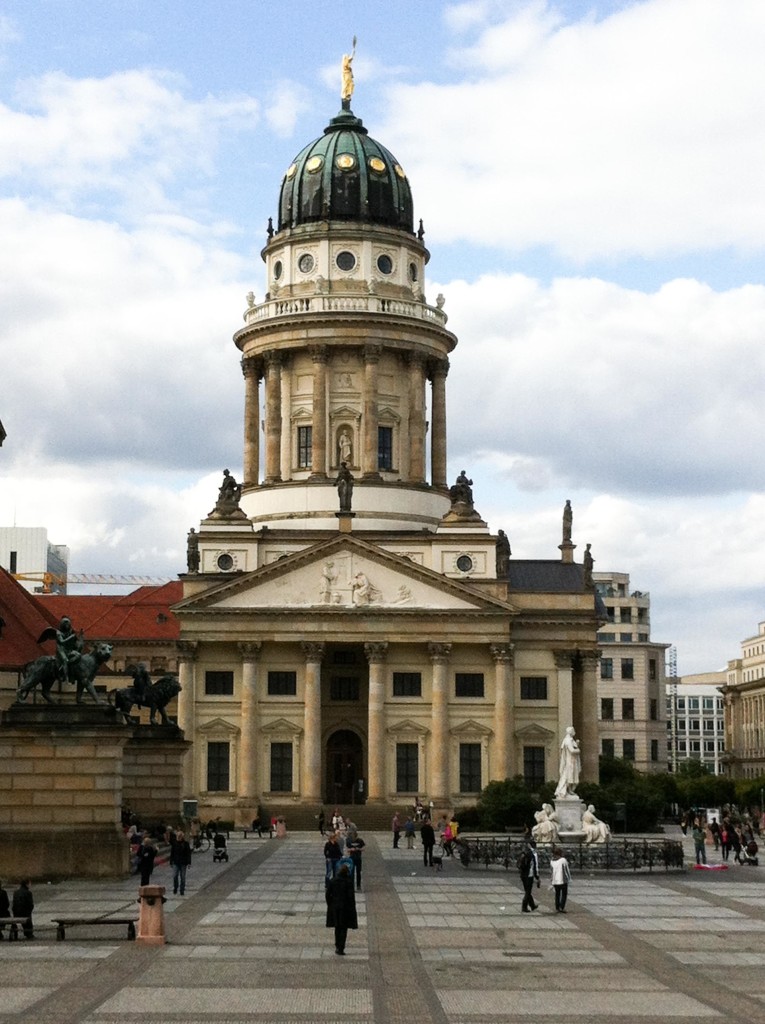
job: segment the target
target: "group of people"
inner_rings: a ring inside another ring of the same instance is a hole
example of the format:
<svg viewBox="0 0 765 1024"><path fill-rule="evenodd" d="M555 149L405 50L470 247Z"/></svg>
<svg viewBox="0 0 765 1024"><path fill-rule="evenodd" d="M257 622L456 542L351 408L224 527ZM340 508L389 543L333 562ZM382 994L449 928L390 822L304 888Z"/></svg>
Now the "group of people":
<svg viewBox="0 0 765 1024"><path fill-rule="evenodd" d="M4 889L0 880L0 919L14 917L23 919L22 929L25 939L35 939L32 915L34 908L34 900L32 892L30 879L22 879L18 887L14 892L12 898L9 898L8 892ZM0 940L4 940L4 925L0 924Z"/></svg>
<svg viewBox="0 0 765 1024"><path fill-rule="evenodd" d="M442 848L442 855L449 857L453 856L454 848L458 833L459 825L455 818L448 818L446 814L442 815L435 828L429 816L423 813L422 817L419 823L421 839L424 849L425 866L433 866L433 851L437 841ZM393 848L398 850L402 831L406 840L408 849L413 849L417 828L417 824L411 815L407 817L402 827L400 814L396 812L393 817L391 825L393 837Z"/></svg>
<svg viewBox="0 0 765 1024"><path fill-rule="evenodd" d="M335 949L336 955L344 955L348 930L358 929L358 919L355 900L354 883L356 891L361 891L363 854L365 842L350 819L344 818L337 807L332 816L333 829L327 836L324 847L325 869L325 895L327 907L326 926L334 928ZM323 826L323 810L321 816Z"/></svg>
<svg viewBox="0 0 765 1024"><path fill-rule="evenodd" d="M758 866L758 847L753 826L745 821L735 825L727 814L720 823L715 816L705 828L701 819L695 816L690 823L694 842L696 864L706 864L706 849L707 829L711 836L715 851L720 850L723 862L728 862L732 851L735 863L752 866ZM688 819L683 834L687 833Z"/></svg>
<svg viewBox="0 0 765 1024"><path fill-rule="evenodd" d="M533 912L540 905L533 899L533 887L539 888L541 884L536 843L534 839L528 839L518 861L518 867L524 891L521 908L524 913ZM551 882L555 897L555 910L559 913L566 913L566 904L571 873L568 861L559 847L553 846L550 862Z"/></svg>

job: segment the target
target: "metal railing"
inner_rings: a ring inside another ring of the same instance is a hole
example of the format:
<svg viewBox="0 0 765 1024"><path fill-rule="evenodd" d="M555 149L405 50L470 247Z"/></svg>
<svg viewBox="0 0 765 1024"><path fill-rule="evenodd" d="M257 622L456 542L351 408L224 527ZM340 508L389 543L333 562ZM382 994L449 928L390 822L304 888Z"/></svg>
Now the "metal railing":
<svg viewBox="0 0 765 1024"><path fill-rule="evenodd" d="M683 844L679 839L636 837L613 838L604 843L562 842L556 844L563 852L573 869L583 871L627 871L684 870L685 866ZM516 868L519 857L525 846L524 839L504 836L460 836L455 844L455 854L466 869L475 864L486 867L500 866L507 870ZM549 866L553 844L538 844L536 849L541 868Z"/></svg>

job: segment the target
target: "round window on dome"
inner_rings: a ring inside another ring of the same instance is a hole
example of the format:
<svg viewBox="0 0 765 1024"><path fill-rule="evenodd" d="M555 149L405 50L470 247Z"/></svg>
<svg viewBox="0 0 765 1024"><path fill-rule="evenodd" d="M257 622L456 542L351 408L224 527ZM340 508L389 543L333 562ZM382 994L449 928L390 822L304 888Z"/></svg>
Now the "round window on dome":
<svg viewBox="0 0 765 1024"><path fill-rule="evenodd" d="M378 157L371 157L368 162L371 170L377 173L382 173L386 170L386 166L383 160Z"/></svg>
<svg viewBox="0 0 765 1024"><path fill-rule="evenodd" d="M416 282L418 279L418 268L416 263L411 262L408 269L409 279L412 282Z"/></svg>
<svg viewBox="0 0 765 1024"><path fill-rule="evenodd" d="M335 261L337 266L340 270L347 271L353 270L356 265L356 258L350 251L345 250L338 253Z"/></svg>
<svg viewBox="0 0 765 1024"><path fill-rule="evenodd" d="M352 170L356 165L356 159L352 154L344 153L336 157L335 163L338 168L342 170Z"/></svg>
<svg viewBox="0 0 765 1024"><path fill-rule="evenodd" d="M234 566L234 560L231 554L227 553L222 553L217 560L217 566L222 571L230 571Z"/></svg>
<svg viewBox="0 0 765 1024"><path fill-rule="evenodd" d="M473 567L473 562L471 557L467 555L462 555L458 557L456 564L459 571L464 572L470 571Z"/></svg>
<svg viewBox="0 0 765 1024"><path fill-rule="evenodd" d="M301 272L306 274L311 272L314 267L314 257L308 253L303 253L299 258L298 263L298 267Z"/></svg>
<svg viewBox="0 0 765 1024"><path fill-rule="evenodd" d="M377 267L380 272L385 275L390 275L393 270L393 262L390 256L386 254L380 254L377 259Z"/></svg>
<svg viewBox="0 0 765 1024"><path fill-rule="evenodd" d="M400 179L404 180L406 179L406 175L402 167L397 163L394 166L394 170L396 174Z"/></svg>
<svg viewBox="0 0 765 1024"><path fill-rule="evenodd" d="M273 266L273 276L275 280L279 280L281 277L283 268L281 260L277 260Z"/></svg>
<svg viewBox="0 0 765 1024"><path fill-rule="evenodd" d="M288 180L292 179L295 175L298 166L294 163L292 163L287 170L285 176Z"/></svg>
<svg viewBox="0 0 765 1024"><path fill-rule="evenodd" d="M309 159L306 164L306 171L312 174L317 173L322 167L324 162L321 156L316 155Z"/></svg>

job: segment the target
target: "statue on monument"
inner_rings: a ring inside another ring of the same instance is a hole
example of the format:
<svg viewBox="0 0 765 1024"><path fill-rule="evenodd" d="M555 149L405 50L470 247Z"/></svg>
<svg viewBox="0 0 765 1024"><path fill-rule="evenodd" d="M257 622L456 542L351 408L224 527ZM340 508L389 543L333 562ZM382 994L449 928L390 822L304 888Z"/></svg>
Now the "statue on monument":
<svg viewBox="0 0 765 1024"><path fill-rule="evenodd" d="M199 571L200 565L199 536L193 527L189 531L187 539L187 571L195 573Z"/></svg>
<svg viewBox="0 0 765 1024"><path fill-rule="evenodd" d="M114 690L109 693L110 703L127 718L134 705L148 708L150 712L149 724L154 725L157 712L160 716L162 725L172 725L165 710L171 700L182 691L177 676L172 674L164 674L155 683L151 683L151 678L145 664L141 663L137 666L130 666L128 670L133 678L133 684L129 687Z"/></svg>
<svg viewBox="0 0 765 1024"><path fill-rule="evenodd" d="M241 494L241 486L236 480L227 468L223 470L223 480L219 490L218 503L228 503L238 504Z"/></svg>
<svg viewBox="0 0 765 1024"><path fill-rule="evenodd" d="M352 461L352 441L350 436L346 430L342 430L338 438L339 464L346 463L350 465Z"/></svg>
<svg viewBox="0 0 765 1024"><path fill-rule="evenodd" d="M39 685L42 698L47 704L55 704L50 694L54 683L58 681L76 684L76 703L82 703L85 690L96 704L103 704L96 691L93 682L98 668L111 657L113 645L101 642L96 644L90 652L83 652L84 643L82 633L76 633L68 617L63 617L58 627L47 627L39 637L38 644L53 639L56 643L56 655L42 655L29 665L22 682L17 691L16 699L18 703L23 703L31 691Z"/></svg>
<svg viewBox="0 0 765 1024"><path fill-rule="evenodd" d="M593 574L594 560L591 553L591 544L587 542L585 552L583 558L583 580L585 587L593 588Z"/></svg>
<svg viewBox="0 0 765 1024"><path fill-rule="evenodd" d="M473 480L468 478L463 468L458 476L454 485L452 485L449 491L452 507L459 504L466 506L472 511L474 507L473 494L472 490Z"/></svg>
<svg viewBox="0 0 765 1024"><path fill-rule="evenodd" d="M341 97L343 109L350 109L350 102L354 89L354 79L352 65L355 55L356 44L357 40L354 35L351 54L344 54L342 58L341 85Z"/></svg>
<svg viewBox="0 0 765 1024"><path fill-rule="evenodd" d="M352 497L354 482L354 478L346 462L342 461L340 469L335 483L338 489L339 503L339 508L341 512L351 512Z"/></svg>
<svg viewBox="0 0 765 1024"><path fill-rule="evenodd" d="M610 836L610 828L608 824L597 818L594 812L595 809L593 804L589 804L582 817L582 830L584 833L584 840L586 844L604 842L608 840Z"/></svg>
<svg viewBox="0 0 765 1024"><path fill-rule="evenodd" d="M558 835L559 823L557 815L553 807L548 803L544 803L540 811L535 812L535 819L536 823L531 830L532 837L539 843L554 843L558 841Z"/></svg>
<svg viewBox="0 0 765 1024"><path fill-rule="evenodd" d="M575 731L573 726L568 726L560 748L559 781L555 793L556 799L574 795L579 781L581 767L580 746L575 737Z"/></svg>
<svg viewBox="0 0 765 1024"><path fill-rule="evenodd" d="M562 539L564 544L571 543L572 537L573 514L570 500L567 500L564 507L563 515Z"/></svg>
<svg viewBox="0 0 765 1024"><path fill-rule="evenodd" d="M496 543L496 574L498 579L506 579L509 573L509 562L511 554L511 550L509 540L504 531L499 529Z"/></svg>

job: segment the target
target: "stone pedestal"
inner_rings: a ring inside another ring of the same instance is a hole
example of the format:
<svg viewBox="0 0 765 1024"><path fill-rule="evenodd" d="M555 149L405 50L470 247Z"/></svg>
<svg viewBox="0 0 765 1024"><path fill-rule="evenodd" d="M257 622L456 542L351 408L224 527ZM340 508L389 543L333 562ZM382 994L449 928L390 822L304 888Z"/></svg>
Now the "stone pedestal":
<svg viewBox="0 0 765 1024"><path fill-rule="evenodd" d="M123 774L122 803L137 812L142 821L148 824L161 823L173 824L178 823L182 805L182 760L191 744L185 741L183 732L175 725L142 725L131 728L123 757Z"/></svg>
<svg viewBox="0 0 765 1024"><path fill-rule="evenodd" d="M140 910L136 940L137 945L163 945L166 941L164 910L164 899L165 887L157 885L148 885L139 887Z"/></svg>
<svg viewBox="0 0 765 1024"><path fill-rule="evenodd" d="M583 801L574 794L555 799L555 810L558 820L558 834L561 841L582 839L584 835L582 828L582 817L586 807Z"/></svg>

